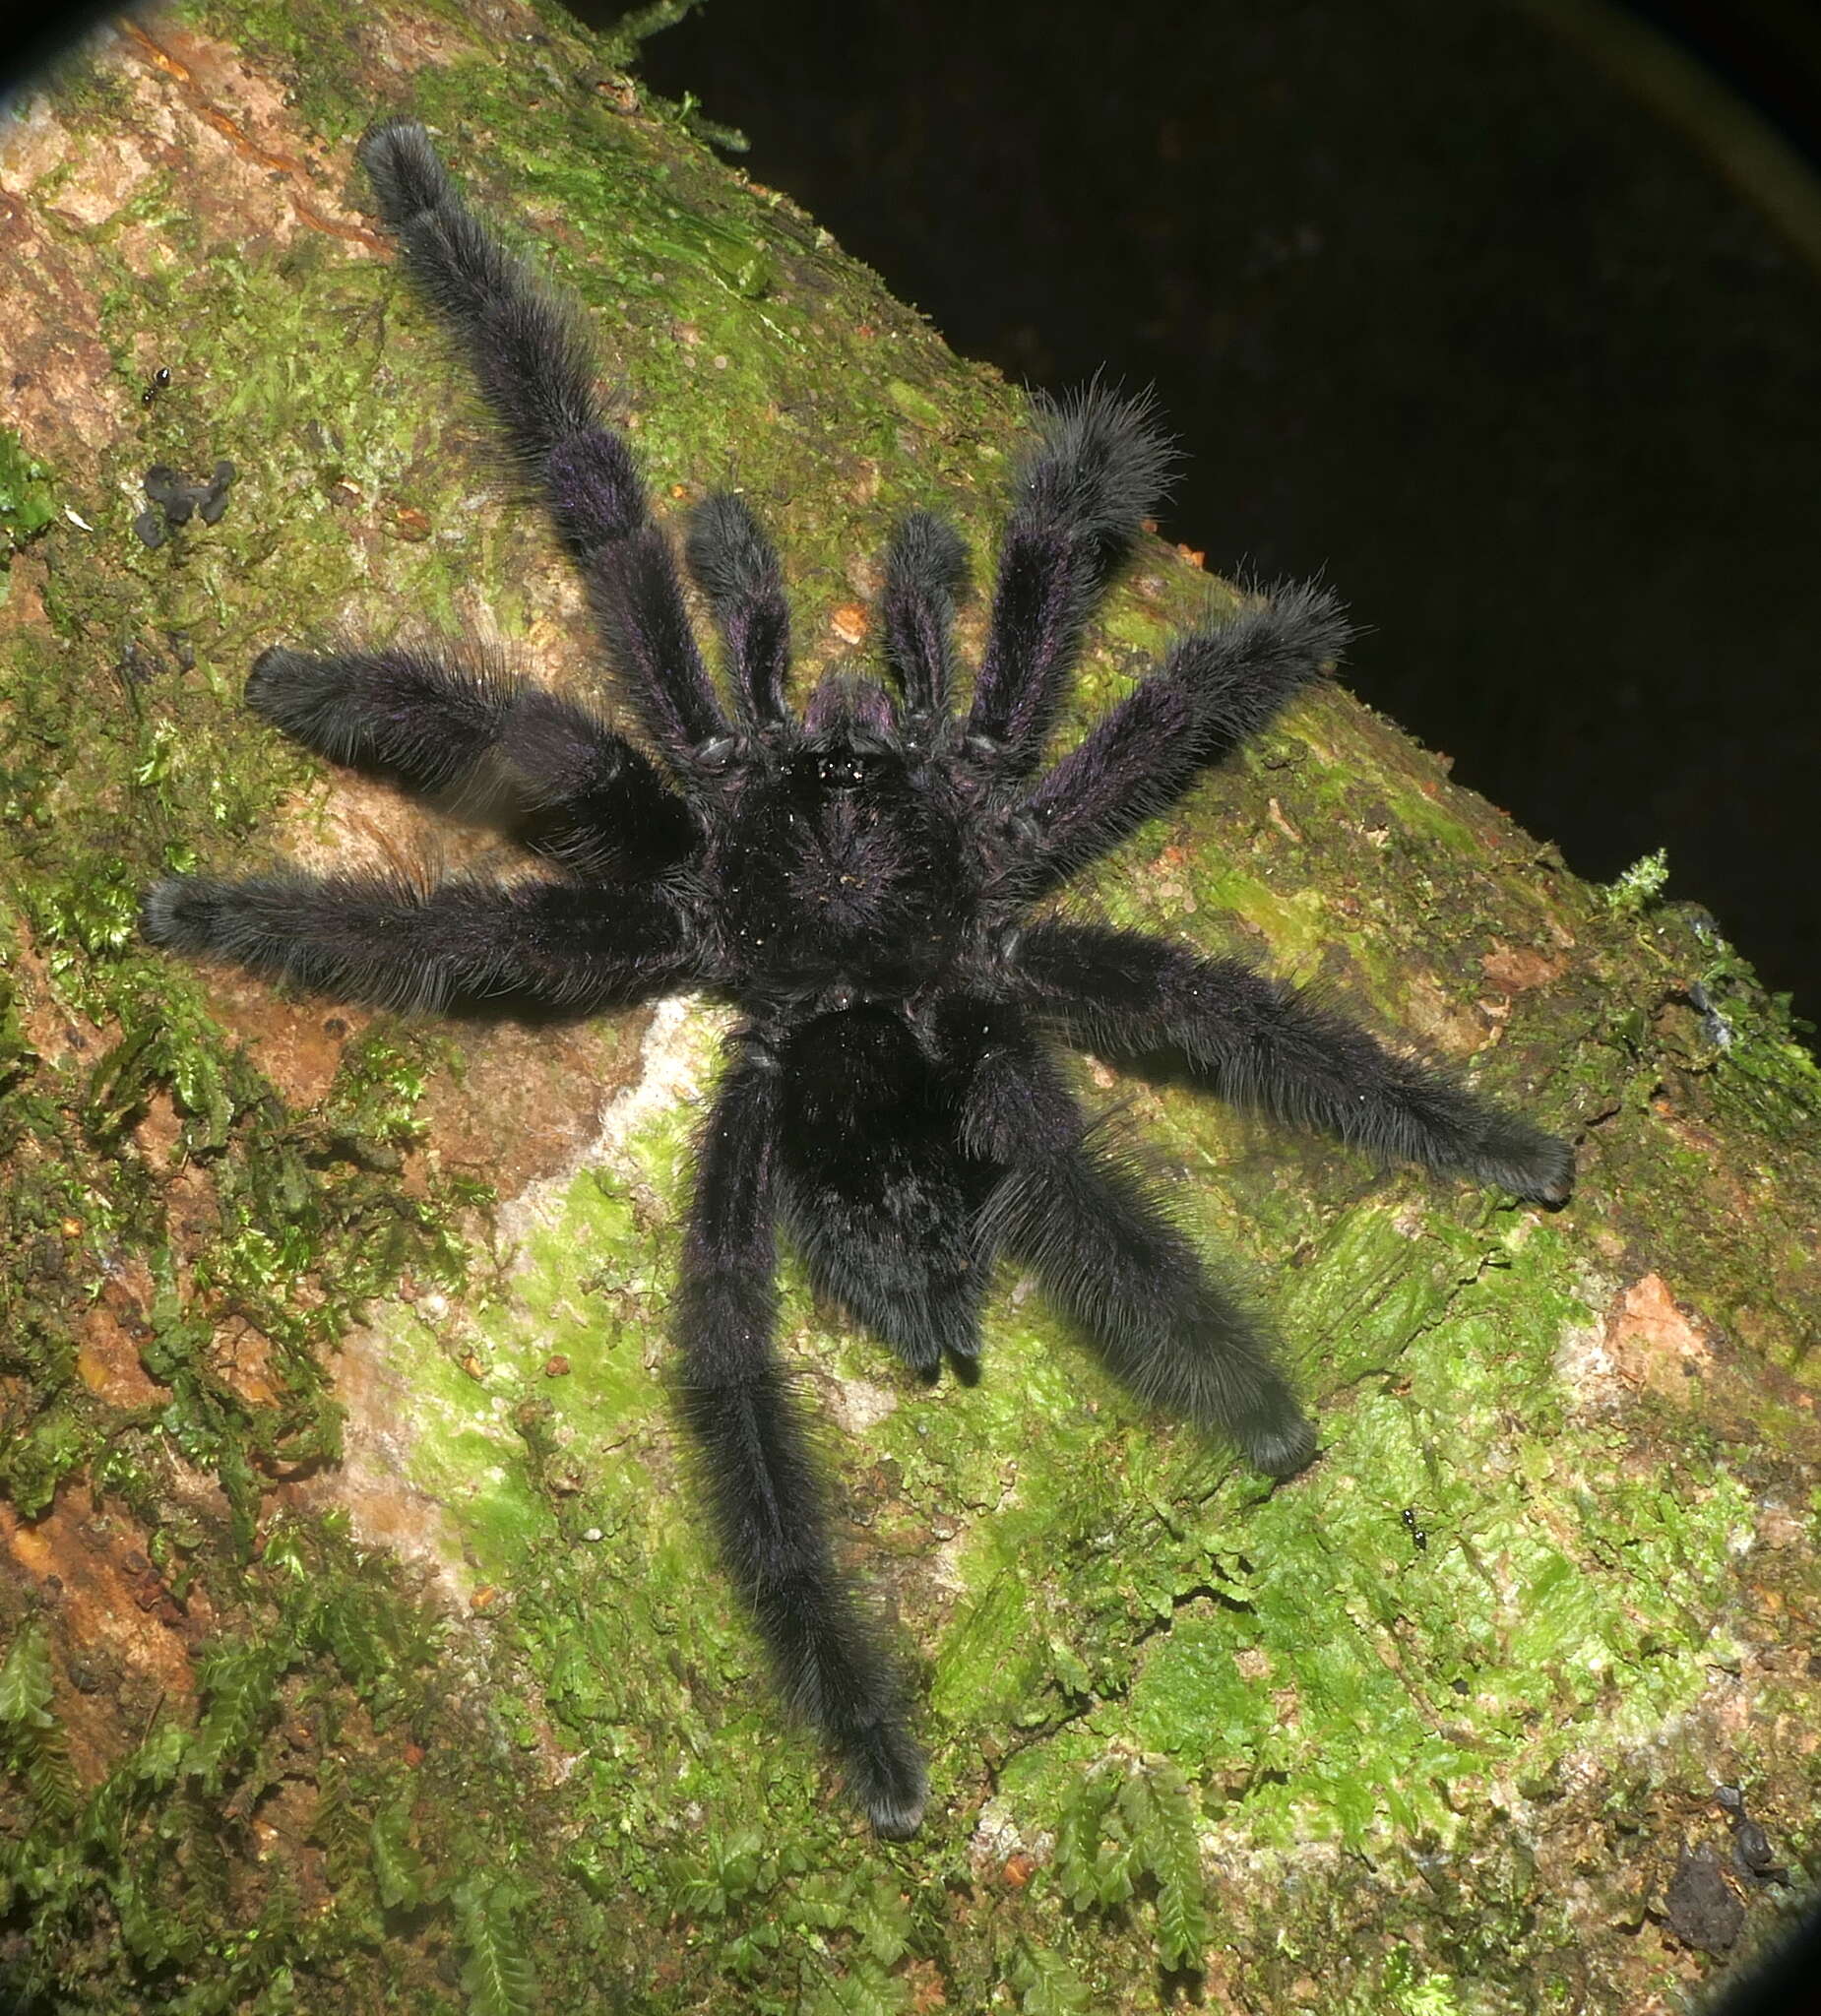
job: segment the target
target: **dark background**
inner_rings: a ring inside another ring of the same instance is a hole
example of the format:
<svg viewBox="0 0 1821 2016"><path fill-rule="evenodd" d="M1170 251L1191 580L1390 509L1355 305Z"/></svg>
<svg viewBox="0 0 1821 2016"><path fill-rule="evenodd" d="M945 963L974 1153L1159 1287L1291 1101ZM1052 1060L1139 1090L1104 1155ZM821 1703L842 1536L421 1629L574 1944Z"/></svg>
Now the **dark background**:
<svg viewBox="0 0 1821 2016"><path fill-rule="evenodd" d="M645 44L641 68L654 87L749 135L748 170L793 196L967 352L1033 384L1062 390L1099 369L1154 385L1188 458L1162 527L1224 572L1327 575L1365 626L1346 674L1359 694L1456 761L1456 772L1601 881L1664 846L1671 896L1705 903L1770 984L1821 1018L1821 26L1799 0L1158 0L1125 18L1095 0L716 0ZM4 30L6 75L31 61L22 36L52 40L104 10L71 3ZM1787 158L1748 193L1727 167L1755 133L1780 140ZM624 14L623 0L573 0L598 26Z"/></svg>
<svg viewBox="0 0 1821 2016"><path fill-rule="evenodd" d="M932 319L956 347L1036 385L1066 389L1099 368L1156 389L1189 458L1162 527L1224 571L1327 574L1366 626L1346 675L1363 697L1456 760L1456 772L1601 881L1665 846L1671 896L1708 904L1768 982L1821 1015L1821 189L1812 143L1821 80L1821 28L1779 4L1523 7L1494 0L1219 0L1128 10L1029 0L718 0L645 44L640 69L655 88L747 133L751 174L790 194ZM1722 165L1733 123L1782 135L1793 170L1766 200L1736 191ZM1657 105L1646 71L1664 47L1693 71ZM1804 208L1816 231L1805 257L1782 221Z"/></svg>

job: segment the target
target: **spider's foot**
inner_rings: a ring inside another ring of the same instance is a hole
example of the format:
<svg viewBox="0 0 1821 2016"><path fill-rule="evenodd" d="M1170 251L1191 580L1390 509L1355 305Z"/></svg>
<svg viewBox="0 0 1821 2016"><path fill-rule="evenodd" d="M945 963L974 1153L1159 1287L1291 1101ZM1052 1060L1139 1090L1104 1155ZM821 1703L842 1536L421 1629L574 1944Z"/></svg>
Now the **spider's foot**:
<svg viewBox="0 0 1821 2016"><path fill-rule="evenodd" d="M245 701L255 711L270 719L283 712L284 703L299 676L306 675L318 662L315 658L279 646L274 646L262 651L251 666L245 689Z"/></svg>
<svg viewBox="0 0 1821 2016"><path fill-rule="evenodd" d="M429 682L420 669L413 675L401 653L385 677L384 661L345 656L309 654L275 645L260 653L249 671L244 694L246 705L274 727L333 763L383 762L382 747L386 742L410 746L431 741L423 687ZM404 767L421 788L426 772L421 762Z"/></svg>
<svg viewBox="0 0 1821 2016"><path fill-rule="evenodd" d="M848 1784L854 1797L864 1806L874 1831L883 1838L898 1840L910 1838L920 1826L928 1792L927 1772L921 1753L902 1726L883 1721L855 1734L848 1746Z"/></svg>
<svg viewBox="0 0 1821 2016"><path fill-rule="evenodd" d="M1244 1431L1240 1437L1245 1454L1254 1467L1269 1476L1286 1480L1305 1469L1317 1453L1317 1437L1313 1422L1292 1407L1287 1416L1277 1418L1270 1425Z"/></svg>
<svg viewBox="0 0 1821 2016"><path fill-rule="evenodd" d="M456 199L454 188L421 123L406 116L384 119L369 129L355 150L378 198L382 216L395 230Z"/></svg>
<svg viewBox="0 0 1821 2016"><path fill-rule="evenodd" d="M218 941L220 908L219 883L202 876L171 876L160 881L146 892L141 901L139 918L141 933L151 944L196 955L211 950Z"/></svg>
<svg viewBox="0 0 1821 2016"><path fill-rule="evenodd" d="M335 740L321 731L333 719L333 708L345 698L345 680L336 678L337 663L280 647L273 647L262 652L251 666L244 693L246 705L279 730L336 760L345 760L343 752L328 745Z"/></svg>
<svg viewBox="0 0 1821 2016"><path fill-rule="evenodd" d="M1573 1144L1543 1133L1527 1122L1509 1118L1488 1131L1477 1144L1472 1166L1473 1173L1482 1182L1506 1189L1524 1200L1553 1206L1564 1204L1574 1190L1575 1161Z"/></svg>

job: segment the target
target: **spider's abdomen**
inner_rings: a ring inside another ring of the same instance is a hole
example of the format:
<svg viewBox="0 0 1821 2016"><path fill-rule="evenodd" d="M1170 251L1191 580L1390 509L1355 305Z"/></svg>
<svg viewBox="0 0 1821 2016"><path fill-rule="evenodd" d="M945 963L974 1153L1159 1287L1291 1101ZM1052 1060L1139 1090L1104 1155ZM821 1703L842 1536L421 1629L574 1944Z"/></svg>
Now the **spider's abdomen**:
<svg viewBox="0 0 1821 2016"><path fill-rule="evenodd" d="M713 860L736 992L772 1001L807 998L844 983L863 994L900 997L913 993L943 973L973 913L974 897L955 815L943 800L915 788L901 761L841 748L797 751L777 775L749 788Z"/></svg>

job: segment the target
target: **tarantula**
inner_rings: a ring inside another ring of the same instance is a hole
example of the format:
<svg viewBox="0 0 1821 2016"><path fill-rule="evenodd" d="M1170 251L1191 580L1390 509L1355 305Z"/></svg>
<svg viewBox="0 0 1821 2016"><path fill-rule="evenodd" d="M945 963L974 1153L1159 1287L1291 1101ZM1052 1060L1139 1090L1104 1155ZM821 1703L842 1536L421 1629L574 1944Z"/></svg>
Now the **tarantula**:
<svg viewBox="0 0 1821 2016"><path fill-rule="evenodd" d="M143 927L153 942L375 1005L436 1009L475 1003L588 1015L693 988L740 1011L701 1148L675 1310L683 1419L699 1451L722 1551L790 1694L844 1760L851 1788L881 1835L906 1836L919 1825L927 1785L900 1678L835 1557L805 1429L775 1348L775 1226L781 1221L813 1278L926 1378L976 1375L982 1299L997 1255L1014 1256L1140 1398L1231 1438L1262 1472L1287 1478L1311 1461L1316 1440L1253 1315L1205 1272L1189 1242L1092 1133L1044 1042L1051 1033L1114 1057L1173 1048L1208 1087L1364 1146L1556 1204L1570 1192L1571 1149L1248 968L1122 930L1033 916L1033 907L1184 794L1219 757L1256 734L1342 651L1349 629L1333 597L1306 585L1188 636L1066 756L1040 767L1085 629L1159 492L1168 457L1141 403L1099 388L1042 411L1040 436L1019 465L981 661L964 708L957 702L954 618L969 573L963 538L939 517L914 511L896 528L885 560L878 627L892 686L843 670L822 677L799 718L785 698L790 626L775 548L737 495L712 494L690 514L683 556L725 647L726 698L703 664L674 560L624 437L606 422L579 319L468 210L419 124L392 119L368 133L359 155L408 270L467 352L489 406L584 574L607 660L645 733L642 747L570 701L426 650L264 653L249 679L250 706L316 753L429 793L460 791L547 862L545 878L507 885L460 875L427 890L385 875L176 876L146 896Z"/></svg>

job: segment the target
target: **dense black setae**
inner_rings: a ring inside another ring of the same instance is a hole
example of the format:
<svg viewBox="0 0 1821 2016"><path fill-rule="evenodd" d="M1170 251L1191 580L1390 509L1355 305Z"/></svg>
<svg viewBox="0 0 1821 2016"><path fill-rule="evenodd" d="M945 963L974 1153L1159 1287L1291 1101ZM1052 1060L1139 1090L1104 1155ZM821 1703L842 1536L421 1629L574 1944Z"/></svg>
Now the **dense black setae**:
<svg viewBox="0 0 1821 2016"><path fill-rule="evenodd" d="M910 514L892 536L879 614L890 683L831 673L796 715L786 698L790 627L775 549L738 497L714 495L691 514L683 555L724 645L728 693L709 675L691 628L675 560L624 439L606 423L578 319L470 214L419 124L394 119L367 135L360 156L408 270L469 354L489 405L578 562L642 746L564 699L426 650L263 655L247 693L264 718L325 757L478 806L547 862L545 878L509 886L459 876L430 889L374 875L170 878L146 896L143 927L156 943L380 1006L435 1009L479 1002L592 1014L693 988L733 1003L742 1015L703 1136L675 1316L683 1400L726 1563L794 1700L843 1757L852 1789L883 1835L915 1830L927 1789L902 1684L832 1554L821 1485L774 1341L776 1226L787 1228L819 1289L837 1296L926 1378L976 1365L982 1296L997 1255L1016 1258L1139 1396L1233 1440L1263 1472L1287 1478L1311 1460L1316 1441L1253 1316L1208 1276L1188 1242L1091 1135L1045 1045L1056 1035L1112 1057L1174 1049L1210 1088L1354 1143L1556 1204L1572 1185L1570 1148L1244 966L1108 927L1031 919L1030 907L1176 800L1340 654L1349 630L1333 597L1306 586L1176 642L1162 664L1050 768L1042 757L1086 627L1158 494L1168 457L1142 405L1099 388L1042 411L1001 547L984 655L964 708L956 694L953 617L968 575L962 538L938 517Z"/></svg>

